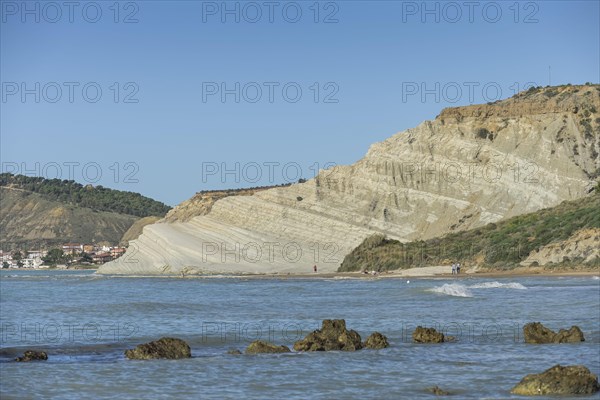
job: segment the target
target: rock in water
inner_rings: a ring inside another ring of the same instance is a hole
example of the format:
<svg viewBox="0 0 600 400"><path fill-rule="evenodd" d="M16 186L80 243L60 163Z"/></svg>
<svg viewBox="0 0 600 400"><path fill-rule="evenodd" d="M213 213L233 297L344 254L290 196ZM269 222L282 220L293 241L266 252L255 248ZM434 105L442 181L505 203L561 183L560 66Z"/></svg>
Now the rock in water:
<svg viewBox="0 0 600 400"><path fill-rule="evenodd" d="M286 346L279 346L266 342L259 340L253 342L246 348L245 353L248 354L274 353L287 353L292 351Z"/></svg>
<svg viewBox="0 0 600 400"><path fill-rule="evenodd" d="M413 342L418 343L442 343L446 340L442 333L438 332L433 328L426 328L419 326L415 330L412 335L413 339Z"/></svg>
<svg viewBox="0 0 600 400"><path fill-rule="evenodd" d="M334 350L349 351L354 351L359 350L363 347L361 341L360 335L355 331L346 329L345 320L342 319L338 320L323 320L321 330L316 330L309 334L303 339L294 343L294 350L299 351L330 351Z"/></svg>
<svg viewBox="0 0 600 400"><path fill-rule="evenodd" d="M592 394L598 392L600 389L597 376L593 374L584 366L565 366L557 365L539 374L531 374L526 376L513 388L511 392L518 395L575 395Z"/></svg>
<svg viewBox="0 0 600 400"><path fill-rule="evenodd" d="M364 344L364 348L373 349L381 349L389 347L389 344L386 336L378 332L373 332L367 339Z"/></svg>
<svg viewBox="0 0 600 400"><path fill-rule="evenodd" d="M554 338L554 343L574 343L586 341L585 340L583 333L578 326L572 326L569 330L565 330L561 329Z"/></svg>
<svg viewBox="0 0 600 400"><path fill-rule="evenodd" d="M523 328L524 338L526 343L533 344L562 343L570 343L581 342L585 340L582 332L579 327L573 326L568 330L561 329L558 334L538 322L527 323Z"/></svg>
<svg viewBox="0 0 600 400"><path fill-rule="evenodd" d="M427 390L435 395L439 396L443 396L451 394L450 393L442 389L438 386L437 385L432 387L427 389Z"/></svg>
<svg viewBox="0 0 600 400"><path fill-rule="evenodd" d="M240 350L236 349L232 349L228 350L227 354L232 355L240 355L243 353Z"/></svg>
<svg viewBox="0 0 600 400"><path fill-rule="evenodd" d="M551 343L556 333L547 328L539 322L527 323L523 328L524 338L526 343L535 344Z"/></svg>
<svg viewBox="0 0 600 400"><path fill-rule="evenodd" d="M191 358L191 350L188 344L183 340L175 338L164 337L159 340L139 345L135 349L125 350L125 356L129 359L145 360L152 359L172 359Z"/></svg>
<svg viewBox="0 0 600 400"><path fill-rule="evenodd" d="M38 351L28 350L26 351L25 351L22 357L19 357L15 359L15 361L20 362L40 361L44 361L48 359L47 353L42 351Z"/></svg>

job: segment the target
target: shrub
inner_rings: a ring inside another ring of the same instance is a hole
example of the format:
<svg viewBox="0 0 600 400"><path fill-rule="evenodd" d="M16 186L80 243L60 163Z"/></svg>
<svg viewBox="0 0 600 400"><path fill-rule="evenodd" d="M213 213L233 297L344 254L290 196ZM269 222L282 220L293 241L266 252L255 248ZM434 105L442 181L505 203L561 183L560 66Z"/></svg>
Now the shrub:
<svg viewBox="0 0 600 400"><path fill-rule="evenodd" d="M492 134L485 128L478 128L476 132L476 136L482 139L490 138L488 137Z"/></svg>

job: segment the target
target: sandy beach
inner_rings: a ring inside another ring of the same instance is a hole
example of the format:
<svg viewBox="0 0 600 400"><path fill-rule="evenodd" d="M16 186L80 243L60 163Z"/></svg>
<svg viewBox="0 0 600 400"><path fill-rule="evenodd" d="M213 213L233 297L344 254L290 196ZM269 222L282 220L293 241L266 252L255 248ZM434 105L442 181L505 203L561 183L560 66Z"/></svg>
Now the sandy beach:
<svg viewBox="0 0 600 400"><path fill-rule="evenodd" d="M288 273L246 274L239 274L191 275L186 275L183 279L230 278L255 279L378 279L411 278L454 278L459 279L479 277L496 278L510 277L539 276L557 277L562 276L600 276L600 269L590 270L560 270L554 271L538 267L520 267L513 270L501 271L478 270L470 269L453 276L451 266L430 266L428 267L413 268L397 271L390 271L373 274L373 273L366 274L361 272L317 273L296 274ZM149 276L152 277L167 277L163 275L159 276Z"/></svg>

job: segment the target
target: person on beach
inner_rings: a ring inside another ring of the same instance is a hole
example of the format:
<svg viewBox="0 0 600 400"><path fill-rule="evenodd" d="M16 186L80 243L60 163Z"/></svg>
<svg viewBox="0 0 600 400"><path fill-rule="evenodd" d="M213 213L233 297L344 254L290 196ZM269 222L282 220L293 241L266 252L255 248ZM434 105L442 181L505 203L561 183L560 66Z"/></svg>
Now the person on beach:
<svg viewBox="0 0 600 400"><path fill-rule="evenodd" d="M457 274L460 274L460 263L457 263L456 268Z"/></svg>
<svg viewBox="0 0 600 400"><path fill-rule="evenodd" d="M452 275L456 274L456 264L453 263L452 266Z"/></svg>
<svg viewBox="0 0 600 400"><path fill-rule="evenodd" d="M314 273L317 273L317 267L315 264L313 268Z"/></svg>

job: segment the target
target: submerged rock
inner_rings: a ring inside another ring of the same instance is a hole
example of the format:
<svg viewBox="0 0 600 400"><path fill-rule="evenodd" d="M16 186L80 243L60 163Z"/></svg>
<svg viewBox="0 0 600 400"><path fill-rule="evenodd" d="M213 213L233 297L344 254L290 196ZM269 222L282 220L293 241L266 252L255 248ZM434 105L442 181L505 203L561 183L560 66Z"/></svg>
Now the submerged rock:
<svg viewBox="0 0 600 400"><path fill-rule="evenodd" d="M367 338L363 346L364 348L373 349L381 349L389 347L389 344L386 336L378 332L374 332Z"/></svg>
<svg viewBox="0 0 600 400"><path fill-rule="evenodd" d="M415 329L412 335L413 339L413 342L418 343L441 343L445 342L445 338L443 333L439 332L433 328L427 328L419 326Z"/></svg>
<svg viewBox="0 0 600 400"><path fill-rule="evenodd" d="M292 351L286 346L279 346L266 342L259 340L253 342L246 348L245 353L248 354L274 353L287 353Z"/></svg>
<svg viewBox="0 0 600 400"><path fill-rule="evenodd" d="M299 351L330 351L334 350L349 351L354 351L359 350L363 347L361 341L360 335L355 331L346 329L345 320L342 319L338 320L323 320L321 330L316 330L309 334L303 339L294 343L294 350Z"/></svg>
<svg viewBox="0 0 600 400"><path fill-rule="evenodd" d="M227 351L227 354L232 355L239 355L243 354L240 350L236 349L231 349Z"/></svg>
<svg viewBox="0 0 600 400"><path fill-rule="evenodd" d="M573 326L568 330L561 329L558 333L556 333L539 322L527 323L523 328L524 338L526 343L533 344L562 343L570 343L581 342L585 340L582 332L579 327Z"/></svg>
<svg viewBox="0 0 600 400"><path fill-rule="evenodd" d="M42 351L26 350L23 355L22 357L15 358L15 361L20 362L41 361L46 361L48 358L47 353Z"/></svg>
<svg viewBox="0 0 600 400"><path fill-rule="evenodd" d="M530 396L537 395L569 395L592 394L598 392L600 389L597 376L593 374L584 366L565 366L557 365L539 374L531 374L524 377L511 391L513 394Z"/></svg>
<svg viewBox="0 0 600 400"><path fill-rule="evenodd" d="M445 396L450 394L450 393L442 389L438 386L437 385L427 389L427 390L435 395L440 396Z"/></svg>
<svg viewBox="0 0 600 400"><path fill-rule="evenodd" d="M164 337L158 340L139 345L135 349L125 350L125 356L129 359L145 360L152 359L172 359L191 358L191 350L188 344L183 340L175 338Z"/></svg>

